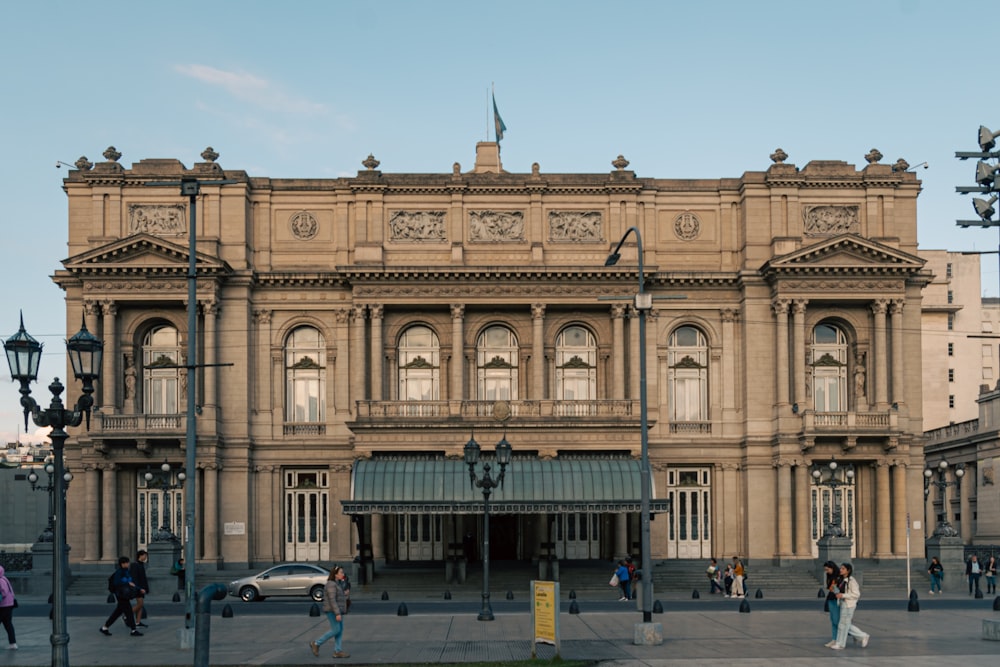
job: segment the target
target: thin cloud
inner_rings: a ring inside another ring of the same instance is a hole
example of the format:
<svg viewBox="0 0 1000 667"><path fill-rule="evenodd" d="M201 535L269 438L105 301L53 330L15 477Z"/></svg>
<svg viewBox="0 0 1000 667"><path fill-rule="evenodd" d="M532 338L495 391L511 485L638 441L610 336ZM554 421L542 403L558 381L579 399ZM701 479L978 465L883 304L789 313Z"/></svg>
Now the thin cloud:
<svg viewBox="0 0 1000 667"><path fill-rule="evenodd" d="M303 98L289 95L272 82L245 72L231 72L200 64L175 65L175 70L182 75L223 90L238 99L270 111L302 115L318 115L327 112L326 106Z"/></svg>

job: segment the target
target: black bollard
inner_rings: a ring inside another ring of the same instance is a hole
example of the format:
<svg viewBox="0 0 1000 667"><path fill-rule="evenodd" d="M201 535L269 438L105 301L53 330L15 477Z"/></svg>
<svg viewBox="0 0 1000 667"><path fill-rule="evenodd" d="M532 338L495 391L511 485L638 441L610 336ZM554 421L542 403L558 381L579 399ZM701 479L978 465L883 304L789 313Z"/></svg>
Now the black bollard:
<svg viewBox="0 0 1000 667"><path fill-rule="evenodd" d="M692 594L692 599L700 599L700 595L698 590L697 589L693 589Z"/></svg>
<svg viewBox="0 0 1000 667"><path fill-rule="evenodd" d="M907 611L910 612L919 612L920 610L919 601L915 597L911 597L908 602Z"/></svg>
<svg viewBox="0 0 1000 667"><path fill-rule="evenodd" d="M757 589L755 596L756 599L762 599L764 596L761 589Z"/></svg>
<svg viewBox="0 0 1000 667"><path fill-rule="evenodd" d="M397 616L408 616L408 610L405 602L401 602L397 610Z"/></svg>
<svg viewBox="0 0 1000 667"><path fill-rule="evenodd" d="M180 597L179 592L174 592L174 593L172 597L172 602L180 602Z"/></svg>
<svg viewBox="0 0 1000 667"><path fill-rule="evenodd" d="M578 615L580 612L577 600L573 599L570 604L568 613Z"/></svg>
<svg viewBox="0 0 1000 667"><path fill-rule="evenodd" d="M114 594L110 592L107 599L107 603L112 604L116 604L116 599Z"/></svg>
<svg viewBox="0 0 1000 667"><path fill-rule="evenodd" d="M446 590L444 593L444 599L447 600L451 600L452 596L450 590Z"/></svg>
<svg viewBox="0 0 1000 667"><path fill-rule="evenodd" d="M514 595L512 590L508 590L506 594L506 599L508 600L512 600L514 599ZM981 594L980 597L982 597Z"/></svg>
<svg viewBox="0 0 1000 667"><path fill-rule="evenodd" d="M911 589L908 599L913 600L919 600L918 595L915 589Z"/></svg>
<svg viewBox="0 0 1000 667"><path fill-rule="evenodd" d="M231 605L227 603L222 609L221 618L233 618L234 613Z"/></svg>
<svg viewBox="0 0 1000 667"><path fill-rule="evenodd" d="M659 614L663 614L663 606L660 600L655 600L652 609L652 613Z"/></svg>
<svg viewBox="0 0 1000 667"><path fill-rule="evenodd" d="M571 590L569 594L569 599L574 600L578 597L577 596L575 590Z"/></svg>
<svg viewBox="0 0 1000 667"><path fill-rule="evenodd" d="M389 600L389 596L387 592L388 591L383 591L381 598L383 601Z"/></svg>
<svg viewBox="0 0 1000 667"><path fill-rule="evenodd" d="M992 607L994 611L1000 611L1000 596L998 596L994 599L993 603L993 607Z"/></svg>
<svg viewBox="0 0 1000 667"><path fill-rule="evenodd" d="M320 608L318 604L314 602L311 606L309 612L309 617L318 617L321 615Z"/></svg>
<svg viewBox="0 0 1000 667"><path fill-rule="evenodd" d="M826 592L825 590L821 588L818 592L817 596L818 598L822 598L826 597Z"/></svg>
<svg viewBox="0 0 1000 667"><path fill-rule="evenodd" d="M750 607L748 599L743 598L740 605L739 609L739 613L750 613Z"/></svg>
<svg viewBox="0 0 1000 667"><path fill-rule="evenodd" d="M982 593L981 589L977 589L975 592L975 596L974 594L975 599L983 599L984 597L983 593Z"/></svg>

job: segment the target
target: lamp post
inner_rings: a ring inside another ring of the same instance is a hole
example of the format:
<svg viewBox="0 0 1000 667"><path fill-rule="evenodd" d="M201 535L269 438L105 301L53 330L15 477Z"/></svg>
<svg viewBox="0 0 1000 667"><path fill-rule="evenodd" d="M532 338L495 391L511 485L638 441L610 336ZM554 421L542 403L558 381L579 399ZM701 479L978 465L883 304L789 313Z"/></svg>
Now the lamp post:
<svg viewBox="0 0 1000 667"><path fill-rule="evenodd" d="M646 316L648 311L652 309L652 295L645 292L645 284L643 266L643 247L640 233L637 227L632 226L624 234L615 249L606 259L605 266L614 266L620 259L620 250L630 233L634 233L636 238L638 265L638 291L635 297L634 304L639 316L640 439L641 443L640 476L641 495L640 502L640 528L642 609L643 623L650 623L652 619L652 572L650 548L650 508L651 486L650 469L648 453L648 422L646 344Z"/></svg>
<svg viewBox="0 0 1000 667"><path fill-rule="evenodd" d="M945 537L956 537L960 534L951 524L948 518L948 512L946 490L949 486L956 486L956 490L960 489L961 481L965 473L965 467L962 462L954 466L954 474L955 478L952 482L947 480L947 471L951 465L943 456L936 466L929 465L924 471L924 492L925 500L929 495L931 486L938 486L942 502L942 512L938 516L937 523L933 535ZM937 480L933 479L936 472Z"/></svg>
<svg viewBox="0 0 1000 667"><path fill-rule="evenodd" d="M489 537L490 533L489 514L489 499L493 489L503 486L506 466L511 462L512 448L504 435L496 447L495 458L499 467L498 476L494 479L491 474L492 467L489 462L484 462L482 477L477 477L476 468L480 458L480 446L472 436L464 448L464 460L469 469L470 481L472 488L481 488L484 500L483 561L483 576L482 607L477 619L481 621L493 621L494 617L490 604L489 577Z"/></svg>
<svg viewBox="0 0 1000 667"><path fill-rule="evenodd" d="M980 126L977 140L981 151L965 152L956 152L955 157L963 161L971 158L978 159L975 175L976 186L957 186L956 191L961 194L982 193L990 198L974 198L972 203L979 220L959 220L955 223L962 228L973 226L985 228L996 227L1000 228L1000 220L994 220L995 206L1000 196L1000 162L991 164L988 160L1000 160L1000 151L993 150L996 146L996 138L1000 136L1000 132L994 132L984 126ZM996 251L983 251L962 254L997 254L1000 263L1000 243Z"/></svg>
<svg viewBox="0 0 1000 667"><path fill-rule="evenodd" d="M55 467L50 458L51 457L47 457L45 462L44 469L48 477L48 482L45 486L39 483L39 475L33 470L27 475L27 479L31 485L32 491L44 491L48 493L48 518L47 525L43 532L39 537L38 542L52 542L54 538L55 499L54 494L55 489L54 478ZM72 479L72 475L68 470L63 473L66 488Z"/></svg>
<svg viewBox="0 0 1000 667"><path fill-rule="evenodd" d="M837 490L841 487L848 487L853 486L855 479L855 472L852 463L841 467L833 457L825 466L814 463L812 469L811 474L816 485L831 488L833 504L830 522L824 526L822 537L828 538L835 537L840 538L846 536L842 527L842 499Z"/></svg>
<svg viewBox="0 0 1000 667"><path fill-rule="evenodd" d="M82 382L82 394L71 409L66 409L60 397L65 388L57 377L48 387L53 397L48 408L41 408L31 395L30 383L37 380L42 344L28 334L24 327L22 314L19 331L4 342L12 380L20 382L21 403L24 412L26 429L29 413L36 425L53 428L49 436L52 441L55 512L53 543L54 554L52 588L53 604L51 645L52 649L51 664L55 667L69 667L66 607L66 508L63 452L68 435L64 428L79 426L85 419L88 430L93 400L93 382L99 378L103 352L103 343L91 334L84 323L80 331L67 341L66 346L75 378Z"/></svg>

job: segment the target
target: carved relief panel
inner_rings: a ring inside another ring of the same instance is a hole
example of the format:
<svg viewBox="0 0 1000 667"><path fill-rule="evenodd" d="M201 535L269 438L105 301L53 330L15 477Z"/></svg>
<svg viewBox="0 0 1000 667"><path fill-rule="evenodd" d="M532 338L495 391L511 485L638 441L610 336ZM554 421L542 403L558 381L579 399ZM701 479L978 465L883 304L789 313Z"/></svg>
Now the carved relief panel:
<svg viewBox="0 0 1000 667"><path fill-rule="evenodd" d="M469 211L469 240L473 242L492 242L521 241L525 240L524 223L524 211L504 211L485 210L481 211Z"/></svg>
<svg viewBox="0 0 1000 667"><path fill-rule="evenodd" d="M410 211L400 210L391 213L389 223L391 241L404 243L411 242L440 242L446 240L446 211Z"/></svg>
<svg viewBox="0 0 1000 667"><path fill-rule="evenodd" d="M851 232L856 233L860 232L859 209L858 205L822 205L803 207L804 225L804 230L807 235L831 235Z"/></svg>
<svg viewBox="0 0 1000 667"><path fill-rule="evenodd" d="M599 242L603 240L602 227L602 213L598 211L550 211L548 215L549 231L549 240L555 242Z"/></svg>
<svg viewBox="0 0 1000 667"><path fill-rule="evenodd" d="M157 235L185 235L187 230L186 221L186 206L182 204L130 204L128 208L128 234L147 233Z"/></svg>

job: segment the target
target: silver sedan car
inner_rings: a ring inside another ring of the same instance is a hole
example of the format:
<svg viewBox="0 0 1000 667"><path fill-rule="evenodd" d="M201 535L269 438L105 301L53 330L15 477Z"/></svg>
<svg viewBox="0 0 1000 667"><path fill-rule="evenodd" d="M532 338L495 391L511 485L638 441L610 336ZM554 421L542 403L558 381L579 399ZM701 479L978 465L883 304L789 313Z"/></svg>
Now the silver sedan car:
<svg viewBox="0 0 1000 667"><path fill-rule="evenodd" d="M278 564L258 574L235 580L229 583L228 589L229 595L238 597L247 602L262 600L271 596L309 596L315 601L323 601L324 587L329 575L329 570L319 566L305 563Z"/></svg>

